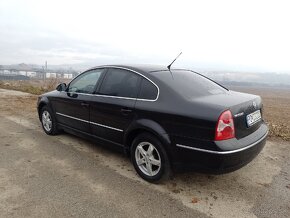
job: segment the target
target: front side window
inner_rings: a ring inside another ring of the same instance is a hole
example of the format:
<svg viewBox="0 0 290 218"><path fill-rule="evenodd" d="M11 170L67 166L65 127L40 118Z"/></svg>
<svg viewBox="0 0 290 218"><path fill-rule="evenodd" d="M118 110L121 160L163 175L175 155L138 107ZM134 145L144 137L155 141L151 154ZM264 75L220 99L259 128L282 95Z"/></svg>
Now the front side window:
<svg viewBox="0 0 290 218"><path fill-rule="evenodd" d="M107 73L102 84L100 89L99 94L112 96L123 97L136 98L139 90L140 83L141 77L135 73L126 70L120 69L110 69Z"/></svg>
<svg viewBox="0 0 290 218"><path fill-rule="evenodd" d="M91 94L94 92L96 85L104 69L95 69L90 71L89 71L81 75L71 82L68 89L68 92L82 93Z"/></svg>

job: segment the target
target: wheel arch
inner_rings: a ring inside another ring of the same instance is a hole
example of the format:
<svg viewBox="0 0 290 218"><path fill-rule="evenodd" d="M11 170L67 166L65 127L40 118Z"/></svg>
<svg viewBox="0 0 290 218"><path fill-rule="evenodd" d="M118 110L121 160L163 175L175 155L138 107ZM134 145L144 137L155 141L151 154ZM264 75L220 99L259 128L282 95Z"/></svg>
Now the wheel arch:
<svg viewBox="0 0 290 218"><path fill-rule="evenodd" d="M39 101L38 104L37 108L39 117L40 120L41 113L40 115L41 109L45 106L49 106L49 102L47 97L42 96Z"/></svg>
<svg viewBox="0 0 290 218"><path fill-rule="evenodd" d="M170 159L171 159L171 148L170 150L171 145L171 141L169 135L161 125L154 121L147 119L141 119L132 123L129 127L124 136L124 142L125 150L127 155L130 155L129 151L133 141L137 136L138 135L145 132L146 133L152 134L154 136L158 139L159 139L167 153Z"/></svg>

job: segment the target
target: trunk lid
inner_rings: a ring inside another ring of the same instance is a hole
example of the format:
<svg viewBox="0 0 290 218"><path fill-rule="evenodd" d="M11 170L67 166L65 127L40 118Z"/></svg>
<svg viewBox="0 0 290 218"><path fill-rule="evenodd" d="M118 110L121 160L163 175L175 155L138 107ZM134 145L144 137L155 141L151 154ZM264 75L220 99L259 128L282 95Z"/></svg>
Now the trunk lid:
<svg viewBox="0 0 290 218"><path fill-rule="evenodd" d="M236 134L235 134L237 139L243 138L244 137L254 132L259 128L263 121L262 120L262 101L260 97L258 96L253 95L249 95L249 99L236 105L232 105L230 108L231 111L234 119L234 122ZM247 121L247 117L249 114L253 114L254 112L258 113L255 111L260 111L261 115L261 119L257 121L250 125L249 125ZM239 93L236 93L236 94L238 98Z"/></svg>
<svg viewBox="0 0 290 218"><path fill-rule="evenodd" d="M205 96L199 98L195 98L194 101L199 103L218 108L220 112L220 114L224 111L229 109L231 112L234 120L235 132L235 137L238 139L242 138L254 132L259 128L262 123L262 118L250 126L247 123L247 115L248 115L256 111L260 110L262 116L262 101L260 96L249 94L232 91L229 91L224 94L211 95Z"/></svg>

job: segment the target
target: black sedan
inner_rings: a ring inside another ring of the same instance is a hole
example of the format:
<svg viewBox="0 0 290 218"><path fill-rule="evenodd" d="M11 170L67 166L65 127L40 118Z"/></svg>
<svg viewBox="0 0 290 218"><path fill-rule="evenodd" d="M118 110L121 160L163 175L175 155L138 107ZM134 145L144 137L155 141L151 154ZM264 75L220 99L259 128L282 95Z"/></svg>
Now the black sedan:
<svg viewBox="0 0 290 218"><path fill-rule="evenodd" d="M261 151L265 144L268 128L262 118L262 101L259 96L231 91L206 77L190 70L176 69L170 69L158 66L135 66L114 65L95 67L84 72L71 81L68 85L60 84L56 90L40 96L38 102L38 113L45 133L53 136L62 130L104 144L113 145L122 149L129 155L138 174L147 181L152 182L167 178L173 170L188 168L210 173L221 173L230 172L240 168L249 162Z"/></svg>

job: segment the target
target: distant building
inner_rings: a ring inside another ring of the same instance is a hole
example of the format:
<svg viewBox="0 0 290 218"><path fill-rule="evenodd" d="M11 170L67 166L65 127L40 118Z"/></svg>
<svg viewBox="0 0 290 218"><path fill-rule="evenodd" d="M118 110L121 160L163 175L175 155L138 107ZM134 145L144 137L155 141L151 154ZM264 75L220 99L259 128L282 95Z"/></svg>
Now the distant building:
<svg viewBox="0 0 290 218"><path fill-rule="evenodd" d="M73 74L71 74L65 73L64 75L63 73L63 78L68 79L72 79L73 78Z"/></svg>
<svg viewBox="0 0 290 218"><path fill-rule="evenodd" d="M23 76L29 78L37 79L54 78L58 78L71 79L78 75L79 73L71 69L69 70L65 70L60 69L54 70L50 69L38 68L32 65L28 65L23 63L22 64L16 65L9 65L3 66L5 65L0 65L0 75L5 76L21 76L16 78L22 78Z"/></svg>
<svg viewBox="0 0 290 218"><path fill-rule="evenodd" d="M57 77L57 73L46 73L46 78L56 78Z"/></svg>
<svg viewBox="0 0 290 218"><path fill-rule="evenodd" d="M38 72L32 71L27 71L26 74L27 72L27 76L32 78L36 77L37 73Z"/></svg>
<svg viewBox="0 0 290 218"><path fill-rule="evenodd" d="M19 71L19 73L18 71L19 75L27 76L27 71Z"/></svg>

